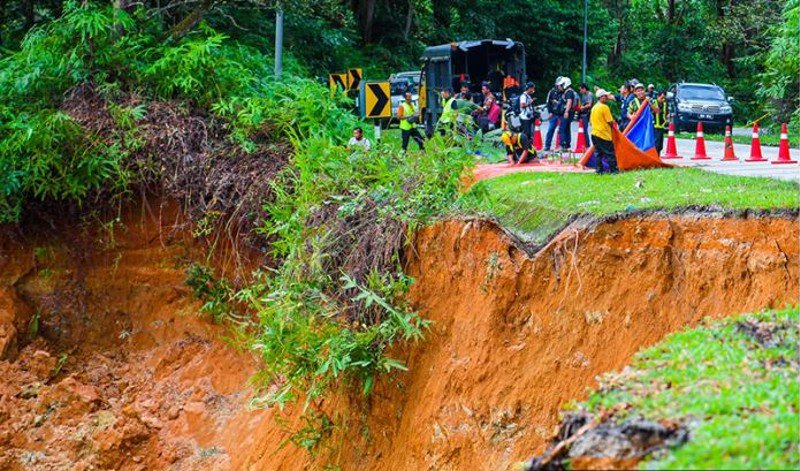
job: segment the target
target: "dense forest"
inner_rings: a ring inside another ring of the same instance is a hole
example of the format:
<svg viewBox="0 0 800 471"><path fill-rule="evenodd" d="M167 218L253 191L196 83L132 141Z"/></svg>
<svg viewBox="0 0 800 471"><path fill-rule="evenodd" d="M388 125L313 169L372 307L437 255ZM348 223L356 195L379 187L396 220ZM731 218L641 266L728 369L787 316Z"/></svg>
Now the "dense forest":
<svg viewBox="0 0 800 471"><path fill-rule="evenodd" d="M499 0L282 0L164 0L148 1L115 0L112 4L132 14L136 21L159 19L164 27L160 41L173 41L193 30L201 22L236 41L268 54L273 46L275 9L279 7L286 11L286 44L296 71L318 77L349 67L364 67L369 78L382 78L394 71L416 68L421 51L427 45L474 38L512 38L526 44L529 74L542 94L557 75L570 75L575 82L580 78L584 2L580 0L557 1ZM719 83L736 99L737 120L745 122L767 113L780 122L798 109L798 0L602 0L588 2L588 82L608 87L633 77L664 89L668 83L682 80ZM0 1L0 54L6 55L18 49L27 33L62 15L67 2L56 0Z"/></svg>

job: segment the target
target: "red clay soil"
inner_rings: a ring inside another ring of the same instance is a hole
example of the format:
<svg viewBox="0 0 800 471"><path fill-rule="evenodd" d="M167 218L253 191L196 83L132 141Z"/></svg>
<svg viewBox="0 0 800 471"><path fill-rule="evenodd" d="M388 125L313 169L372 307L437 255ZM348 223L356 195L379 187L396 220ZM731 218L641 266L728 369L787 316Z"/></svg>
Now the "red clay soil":
<svg viewBox="0 0 800 471"><path fill-rule="evenodd" d="M567 229L536 255L529 258L500 228L486 221L448 221L421 231L414 245L407 271L416 278L411 299L424 316L435 322L425 341L397 353L411 368L395 382L382 381L368 400L338 401L350 427L341 429L315 461L289 443L270 411L249 412L247 378L256 370L257 362L224 343L225 330L196 316L199 306L185 287L182 261L195 255L183 240L165 238L157 224L129 225L101 250L49 236L22 241L0 236L0 384L0 469L304 469L338 463L341 469L504 469L542 449L558 422L558 411L568 399L582 399L598 374L625 366L636 350L706 316L719 317L798 300L798 226L789 218L726 219L685 217L647 217ZM35 312L40 312L39 336L29 343L28 330Z"/></svg>
<svg viewBox="0 0 800 471"><path fill-rule="evenodd" d="M545 161L518 165L514 165L506 163L488 164L477 164L473 171L474 180L478 181L513 173L524 172L547 172L570 173L590 173L595 171L575 164L570 164L552 163Z"/></svg>

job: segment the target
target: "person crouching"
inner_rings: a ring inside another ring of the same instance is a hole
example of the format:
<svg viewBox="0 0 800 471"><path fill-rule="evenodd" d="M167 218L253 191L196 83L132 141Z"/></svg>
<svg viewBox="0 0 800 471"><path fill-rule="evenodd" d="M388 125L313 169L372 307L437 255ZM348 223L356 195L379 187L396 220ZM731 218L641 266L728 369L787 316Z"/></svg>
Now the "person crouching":
<svg viewBox="0 0 800 471"><path fill-rule="evenodd" d="M502 133L501 141L505 144L508 163L514 165L519 165L533 161L537 157L536 150L533 148L531 139L525 133L517 133L507 130Z"/></svg>

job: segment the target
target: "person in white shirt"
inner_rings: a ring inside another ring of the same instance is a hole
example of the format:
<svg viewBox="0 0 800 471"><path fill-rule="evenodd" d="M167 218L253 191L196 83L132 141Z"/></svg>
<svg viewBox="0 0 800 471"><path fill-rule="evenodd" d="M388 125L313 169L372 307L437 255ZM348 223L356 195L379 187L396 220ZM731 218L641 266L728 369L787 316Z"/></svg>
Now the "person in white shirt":
<svg viewBox="0 0 800 471"><path fill-rule="evenodd" d="M348 149L352 150L360 146L364 151L369 151L371 147L371 144L369 140L363 136L363 129L360 127L356 127L353 132L353 137L349 140L348 145Z"/></svg>
<svg viewBox="0 0 800 471"><path fill-rule="evenodd" d="M532 82L527 82L525 91L520 95L519 99L521 126L521 130L525 135L530 136L532 135L532 124L534 117L533 95L535 90L534 83Z"/></svg>

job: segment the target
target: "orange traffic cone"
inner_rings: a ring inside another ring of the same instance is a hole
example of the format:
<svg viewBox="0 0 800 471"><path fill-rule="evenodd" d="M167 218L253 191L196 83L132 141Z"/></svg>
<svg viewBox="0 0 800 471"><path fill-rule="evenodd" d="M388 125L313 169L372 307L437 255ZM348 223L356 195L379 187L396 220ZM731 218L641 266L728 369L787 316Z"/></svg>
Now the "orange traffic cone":
<svg viewBox="0 0 800 471"><path fill-rule="evenodd" d="M726 126L724 144L725 149L724 154L722 161L738 161L739 159L735 156L733 144L731 134L731 130L730 126Z"/></svg>
<svg viewBox="0 0 800 471"><path fill-rule="evenodd" d="M534 126L534 134L533 139L534 143L533 145L535 150L541 151L543 147L543 142L540 128L541 122L537 117Z"/></svg>
<svg viewBox="0 0 800 471"><path fill-rule="evenodd" d="M791 161L789 140L788 139L787 124L783 123L781 128L780 143L779 151L777 160L770 162L773 164L787 164L798 163L794 160Z"/></svg>
<svg viewBox="0 0 800 471"><path fill-rule="evenodd" d="M584 122L582 117L578 123L578 134L575 148L572 152L583 154L586 150L586 146L584 128Z"/></svg>
<svg viewBox="0 0 800 471"><path fill-rule="evenodd" d="M674 123L670 121L668 131L668 138L667 142L666 151L662 158L663 159L679 159L684 158L677 154L677 147L675 137L674 127Z"/></svg>
<svg viewBox="0 0 800 471"><path fill-rule="evenodd" d="M710 158L707 154L705 145L703 127L702 122L698 122L697 126L696 139L696 148L694 157L691 158L691 160L710 160Z"/></svg>
<svg viewBox="0 0 800 471"><path fill-rule="evenodd" d="M559 118L556 123L556 134L554 148L556 151L560 150L560 128L561 122L560 118Z"/></svg>
<svg viewBox="0 0 800 471"><path fill-rule="evenodd" d="M768 161L763 156L760 143L758 123L755 123L753 129L751 145L750 157L744 160L747 162L761 162Z"/></svg>

